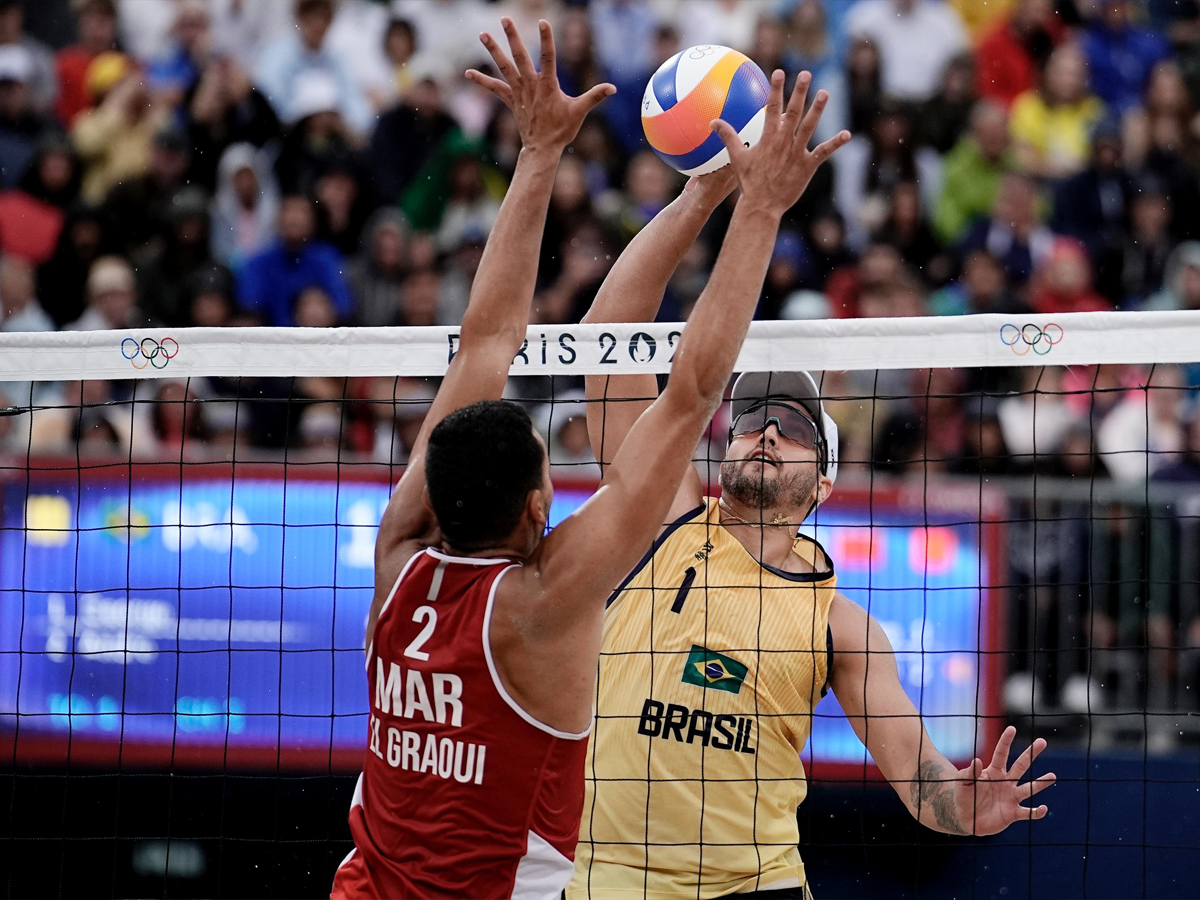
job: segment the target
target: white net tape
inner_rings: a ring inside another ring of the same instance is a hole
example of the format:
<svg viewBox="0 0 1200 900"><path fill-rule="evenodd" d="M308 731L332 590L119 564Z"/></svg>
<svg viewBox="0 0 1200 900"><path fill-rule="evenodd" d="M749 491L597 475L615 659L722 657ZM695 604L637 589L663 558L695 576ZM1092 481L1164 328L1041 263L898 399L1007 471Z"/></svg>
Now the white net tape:
<svg viewBox="0 0 1200 900"><path fill-rule="evenodd" d="M738 371L843 371L893 369L1193 362L1200 353L1200 311L1102 312L1020 316L990 315L753 323L734 370ZM202 376L429 376L443 373L457 345L458 327L396 328L209 328L0 334L0 381L154 378ZM677 323L538 325L529 327L526 346L514 361L513 375L581 375L636 371L668 372L683 326Z"/></svg>

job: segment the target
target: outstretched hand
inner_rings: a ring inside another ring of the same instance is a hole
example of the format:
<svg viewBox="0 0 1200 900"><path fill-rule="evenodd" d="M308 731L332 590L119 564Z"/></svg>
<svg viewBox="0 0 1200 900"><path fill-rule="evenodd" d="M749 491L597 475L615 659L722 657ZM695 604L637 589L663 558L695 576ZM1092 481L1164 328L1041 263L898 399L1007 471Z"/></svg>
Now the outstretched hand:
<svg viewBox="0 0 1200 900"><path fill-rule="evenodd" d="M1021 804L1053 784L1057 777L1051 772L1023 784L1017 784L1046 746L1046 741L1039 737L1008 768L1008 758L1017 730L1010 725L1000 736L990 764L986 768L978 757L970 765L959 771L954 793L958 817L968 834L987 835L998 833L1016 822L1042 819L1049 813L1046 806L1029 807Z"/></svg>
<svg viewBox="0 0 1200 900"><path fill-rule="evenodd" d="M742 198L767 212L781 215L799 199L818 167L851 138L849 132L843 131L809 151L808 147L829 98L825 91L819 91L810 109L805 114L804 107L811 78L810 72L800 72L785 110L783 106L784 72L776 70L772 75L762 135L753 147L747 148L735 130L725 121L716 119L709 124L723 141L729 154L730 164L742 190Z"/></svg>
<svg viewBox="0 0 1200 900"><path fill-rule="evenodd" d="M607 83L596 85L578 97L570 97L561 90L556 73L556 55L551 27L545 19L539 22L541 45L540 72L536 70L511 18L503 17L501 22L512 56L511 61L490 34L481 34L480 39L490 54L502 78L494 78L473 69L466 71L467 78L498 97L514 113L524 147L562 150L574 139L586 115L605 98L616 92L615 86Z"/></svg>

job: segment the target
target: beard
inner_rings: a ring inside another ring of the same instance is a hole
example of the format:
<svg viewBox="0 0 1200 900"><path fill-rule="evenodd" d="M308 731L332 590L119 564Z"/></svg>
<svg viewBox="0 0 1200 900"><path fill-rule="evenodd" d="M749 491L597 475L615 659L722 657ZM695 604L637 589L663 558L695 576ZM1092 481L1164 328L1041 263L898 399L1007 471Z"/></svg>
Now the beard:
<svg viewBox="0 0 1200 900"><path fill-rule="evenodd" d="M815 495L817 477L815 466L807 464L782 464L776 477L768 479L764 470L750 470L751 461L738 459L723 461L720 468L719 481L723 491L742 505L762 511L784 508L798 511L802 515L807 513Z"/></svg>

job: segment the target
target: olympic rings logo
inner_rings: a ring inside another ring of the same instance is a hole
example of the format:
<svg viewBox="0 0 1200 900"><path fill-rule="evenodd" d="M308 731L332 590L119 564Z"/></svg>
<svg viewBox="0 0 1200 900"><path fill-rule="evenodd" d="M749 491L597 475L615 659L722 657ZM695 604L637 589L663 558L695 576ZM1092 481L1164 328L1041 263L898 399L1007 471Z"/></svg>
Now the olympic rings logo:
<svg viewBox="0 0 1200 900"><path fill-rule="evenodd" d="M715 48L711 45L700 45L692 48L688 55L691 60L698 60L715 53Z"/></svg>
<svg viewBox="0 0 1200 900"><path fill-rule="evenodd" d="M128 337L122 341L120 348L122 356L129 361L134 369L142 370L149 366L162 370L179 352L178 342L173 338L167 337L160 341L149 337L138 340Z"/></svg>
<svg viewBox="0 0 1200 900"><path fill-rule="evenodd" d="M1031 350L1037 355L1045 355L1064 338L1064 330L1056 323L1049 323L1043 327L1030 323L1019 328L1012 324L1004 324L1000 330L1001 341L1017 356L1027 355Z"/></svg>

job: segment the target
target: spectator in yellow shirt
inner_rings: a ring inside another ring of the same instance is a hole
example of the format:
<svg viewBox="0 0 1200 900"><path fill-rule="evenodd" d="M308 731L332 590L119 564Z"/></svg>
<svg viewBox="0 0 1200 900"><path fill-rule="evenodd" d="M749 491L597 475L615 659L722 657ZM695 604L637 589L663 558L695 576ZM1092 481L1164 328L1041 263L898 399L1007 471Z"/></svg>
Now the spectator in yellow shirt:
<svg viewBox="0 0 1200 900"><path fill-rule="evenodd" d="M147 170L153 137L168 120L170 109L161 103L156 103L147 90L140 75L121 54L112 52L99 55L88 68L87 85L97 106L76 118L71 138L85 166L81 194L89 203L99 203L118 182L141 175Z"/></svg>
<svg viewBox="0 0 1200 900"><path fill-rule="evenodd" d="M1104 114L1105 105L1088 91L1086 62L1081 52L1073 45L1063 45L1048 59L1040 88L1024 92L1014 101L1009 124L1018 163L1029 174L1048 179L1059 179L1076 173L1084 167L1089 155L1089 134L1092 127Z"/></svg>

